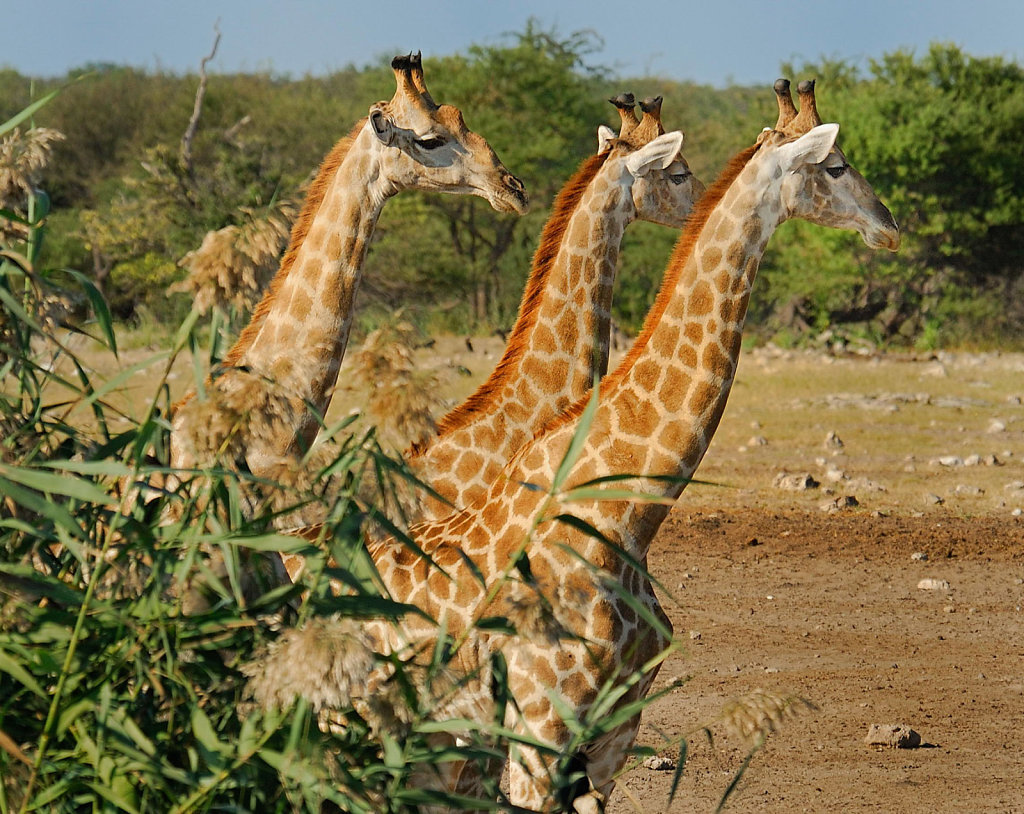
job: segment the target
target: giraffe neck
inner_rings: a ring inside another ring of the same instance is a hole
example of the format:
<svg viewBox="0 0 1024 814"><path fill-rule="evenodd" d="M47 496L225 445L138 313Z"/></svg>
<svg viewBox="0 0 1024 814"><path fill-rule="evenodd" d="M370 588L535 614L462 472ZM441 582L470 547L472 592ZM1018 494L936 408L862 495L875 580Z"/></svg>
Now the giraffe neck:
<svg viewBox="0 0 1024 814"><path fill-rule="evenodd" d="M710 213L685 261L678 251L671 262L683 264L677 275L671 265L667 277L676 277L663 311L632 358L627 358L611 382L609 409L619 415L644 414L654 427L634 426L631 432L647 436L649 449L642 473L691 477L703 456L722 416L736 373L746 312L753 284L767 242L781 220L779 202L762 193L768 185L766 168L754 160L745 166ZM667 486L665 496L677 497L685 484ZM628 424L620 428L629 433Z"/></svg>
<svg viewBox="0 0 1024 814"><path fill-rule="evenodd" d="M593 383L595 370L603 374L607 366L611 316L610 307L620 245L626 227L637 217L628 175L621 161L607 162L607 153L592 157L564 187L544 231L517 320L503 356L488 381L461 406L441 420L439 436L412 459L415 467L440 495L457 505L466 505L486 489L508 460L542 427L586 393ZM472 466L452 466L454 457L478 447Z"/></svg>
<svg viewBox="0 0 1024 814"><path fill-rule="evenodd" d="M247 346L235 348L228 360L265 378L291 405L289 413L297 419L282 437L271 439L267 454L280 455L297 447L302 452L312 444L330 399L347 344L353 315L353 304L368 246L384 202L399 190L382 173L371 132L363 127L335 172L283 279L272 287L273 296Z"/></svg>
<svg viewBox="0 0 1024 814"><path fill-rule="evenodd" d="M772 186L771 169L749 152L741 155L743 166L723 190L712 188L694 216L695 223L706 217L698 234L688 228L676 248L660 292L639 339L615 372L602 383L599 404L584 452L573 471L572 482L579 483L601 476L634 474L685 479L692 476L705 453L722 415L735 375L751 287L767 241L783 217L777 197L764 192ZM611 501L593 504L586 512L603 532L614 531L635 557L644 558L654 534L670 507L653 502ZM509 479L527 481L549 477L577 427L577 421L564 421L532 456L529 449L520 460L520 471ZM634 487L643 492L675 500L685 487L685 480L643 480ZM578 403L572 412L578 416L584 404Z"/></svg>

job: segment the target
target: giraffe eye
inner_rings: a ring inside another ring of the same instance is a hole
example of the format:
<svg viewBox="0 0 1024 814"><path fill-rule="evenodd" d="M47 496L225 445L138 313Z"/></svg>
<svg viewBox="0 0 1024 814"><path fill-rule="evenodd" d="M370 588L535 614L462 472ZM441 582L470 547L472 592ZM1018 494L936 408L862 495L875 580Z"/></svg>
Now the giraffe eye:
<svg viewBox="0 0 1024 814"><path fill-rule="evenodd" d="M432 150L440 147L445 143L444 139L438 136L426 136L417 140L417 144L422 148L428 150Z"/></svg>
<svg viewBox="0 0 1024 814"><path fill-rule="evenodd" d="M675 173L670 175L670 179L673 184L678 185L682 183L692 174L688 172L681 172L679 173Z"/></svg>
<svg viewBox="0 0 1024 814"><path fill-rule="evenodd" d="M839 166L827 167L826 172L833 178L837 179L845 173L849 166L847 163Z"/></svg>

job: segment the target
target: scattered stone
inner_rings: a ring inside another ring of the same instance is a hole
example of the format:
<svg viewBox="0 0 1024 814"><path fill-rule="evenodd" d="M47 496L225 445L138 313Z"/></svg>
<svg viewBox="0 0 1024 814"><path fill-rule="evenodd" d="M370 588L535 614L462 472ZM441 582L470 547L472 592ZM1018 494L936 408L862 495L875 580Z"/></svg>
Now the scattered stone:
<svg viewBox="0 0 1024 814"><path fill-rule="evenodd" d="M825 501L819 504L819 510L826 512L835 512L859 506L859 502L855 496L850 495L836 498L832 500Z"/></svg>
<svg viewBox="0 0 1024 814"><path fill-rule="evenodd" d="M993 419L989 424L987 432L990 434L998 434L1006 431L1006 425L1004 421L997 419Z"/></svg>
<svg viewBox="0 0 1024 814"><path fill-rule="evenodd" d="M1009 483L1005 485L1004 490L1013 490L1015 491L1024 490L1024 481L1017 480Z"/></svg>
<svg viewBox="0 0 1024 814"><path fill-rule="evenodd" d="M832 483L836 483L848 479L846 473L833 465L829 465L824 474L824 480Z"/></svg>
<svg viewBox="0 0 1024 814"><path fill-rule="evenodd" d="M943 378L949 376L945 365L941 363L943 362L935 361L925 367L922 371L921 376L930 376Z"/></svg>
<svg viewBox="0 0 1024 814"><path fill-rule="evenodd" d="M976 454L973 454L966 457L963 461L963 466L976 466L980 465L982 461L980 455Z"/></svg>
<svg viewBox="0 0 1024 814"><path fill-rule="evenodd" d="M768 446L768 440L763 436L758 435L750 438L747 443L747 447L764 446Z"/></svg>
<svg viewBox="0 0 1024 814"><path fill-rule="evenodd" d="M964 461L961 457L954 455L945 455L935 459L935 462L942 466L951 467L959 467L964 465Z"/></svg>
<svg viewBox="0 0 1024 814"><path fill-rule="evenodd" d="M643 760L642 767L655 771L672 771L676 769L676 761L663 756L653 756Z"/></svg>
<svg viewBox="0 0 1024 814"><path fill-rule="evenodd" d="M878 748L899 748L906 749L919 747L921 743L921 738L919 734L908 726L903 724L871 724L864 741L869 745Z"/></svg>
<svg viewBox="0 0 1024 814"><path fill-rule="evenodd" d="M850 487L861 491L882 492L887 492L887 488L867 478L858 478L849 482Z"/></svg>
<svg viewBox="0 0 1024 814"><path fill-rule="evenodd" d="M951 614L956 612L956 607L952 605L948 605L943 607L943 609L945 613L949 613Z"/></svg>
<svg viewBox="0 0 1024 814"><path fill-rule="evenodd" d="M1011 511L1011 516L1015 517L1019 517L1024 515L1024 511L1020 508L1016 508Z"/></svg>
<svg viewBox="0 0 1024 814"><path fill-rule="evenodd" d="M698 630L690 630L689 633L689 638L694 641L700 641L702 638L702 632Z"/></svg>
<svg viewBox="0 0 1024 814"><path fill-rule="evenodd" d="M973 485L959 484L954 488L954 493L959 496L978 497L985 494L984 489Z"/></svg>
<svg viewBox="0 0 1024 814"><path fill-rule="evenodd" d="M844 443L838 435L838 434L833 431L829 431L823 443L823 447L828 450L838 450L844 448Z"/></svg>
<svg viewBox="0 0 1024 814"><path fill-rule="evenodd" d="M944 504L944 500L941 496L931 493L926 494L924 499L925 503L932 505L940 505Z"/></svg>
<svg viewBox="0 0 1024 814"><path fill-rule="evenodd" d="M788 474L784 472L780 472L775 477L772 484L776 488L793 491L803 491L818 488L821 484L808 473L794 474Z"/></svg>
<svg viewBox="0 0 1024 814"><path fill-rule="evenodd" d="M982 457L981 461L984 465L989 466L1002 466L1003 464L994 454L990 454Z"/></svg>
<svg viewBox="0 0 1024 814"><path fill-rule="evenodd" d="M950 586L949 582L945 579L925 578L918 581L917 588L920 590L949 590Z"/></svg>
<svg viewBox="0 0 1024 814"><path fill-rule="evenodd" d="M913 552L911 556L912 561L917 561L922 562L928 560L928 556L926 552Z"/></svg>

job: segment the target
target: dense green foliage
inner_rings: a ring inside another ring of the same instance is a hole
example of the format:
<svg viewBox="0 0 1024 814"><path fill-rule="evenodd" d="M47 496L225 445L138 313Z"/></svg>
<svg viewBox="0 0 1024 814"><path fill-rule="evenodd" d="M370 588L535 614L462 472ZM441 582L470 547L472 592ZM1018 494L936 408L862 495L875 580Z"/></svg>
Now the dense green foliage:
<svg viewBox="0 0 1024 814"><path fill-rule="evenodd" d="M792 331L803 320L815 327L847 326L878 342L913 341L921 346L972 343L1017 345L1024 312L1019 303L1024 276L1024 158L1015 142L1024 128L1024 67L996 58L974 59L952 46L934 45L923 58L897 51L870 65L870 75L863 79L849 66L837 63L803 67L797 74L819 76L819 110L842 124L840 140L851 159L888 204L903 232L904 243L896 256L869 251L853 236L796 224L787 225L771 244L766 262L769 284L759 298L759 315Z"/></svg>
<svg viewBox="0 0 1024 814"><path fill-rule="evenodd" d="M871 63L866 74L840 60L782 70L796 79L816 75L822 117L842 123L841 142L849 157L890 206L906 237L902 251L891 257L866 251L856 237L797 224L785 225L770 247L751 307L751 330L797 342L827 329L881 343L912 344L1012 343L1024 319L1020 296L1024 248L1024 157L1015 145L1024 124L1024 68L998 58L973 58L952 46L936 45L922 56L897 51ZM209 230L240 222L283 196L293 196L328 149L377 101L394 92L390 70L383 64L292 80L264 75L212 75L208 84L190 176L179 165L180 141L192 111L198 77L148 73L109 65L89 66L68 79L80 79L38 115L38 122L65 134L46 179L54 202L45 264L82 270L101 287L122 319L160 301L160 313L179 319L189 303L167 309L164 286L185 275L178 262ZM595 43L585 34L561 38L532 24L500 45L472 47L466 54L426 58L427 81L435 98L462 107L470 126L486 137L530 191L533 211L521 220L496 214L480 199L421 194L402 195L386 207L368 263L359 311L365 327L381 312L412 303L421 322L438 329L478 331L511 326L542 223L555 192L596 145L596 125L618 123L605 98L623 90L665 96L665 124L686 131L685 151L693 169L705 181L776 116L770 76L761 87L715 89L663 78L618 78L589 62ZM675 237L672 231L638 224L627 233L615 317L629 331L639 326ZM10 70L0 73L0 121L61 82L34 82Z"/></svg>

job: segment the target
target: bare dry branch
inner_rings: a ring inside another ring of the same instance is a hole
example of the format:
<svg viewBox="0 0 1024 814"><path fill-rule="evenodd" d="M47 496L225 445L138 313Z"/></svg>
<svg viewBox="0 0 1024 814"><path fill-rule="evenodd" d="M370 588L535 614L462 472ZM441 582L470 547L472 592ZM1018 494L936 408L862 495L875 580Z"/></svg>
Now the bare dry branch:
<svg viewBox="0 0 1024 814"><path fill-rule="evenodd" d="M218 48L221 37L218 21L214 26L215 37L211 52L200 61L199 78L199 83L196 94L193 112L181 142L181 163L190 180L193 176L192 143L198 128L208 77L206 70L207 63L213 59Z"/></svg>

